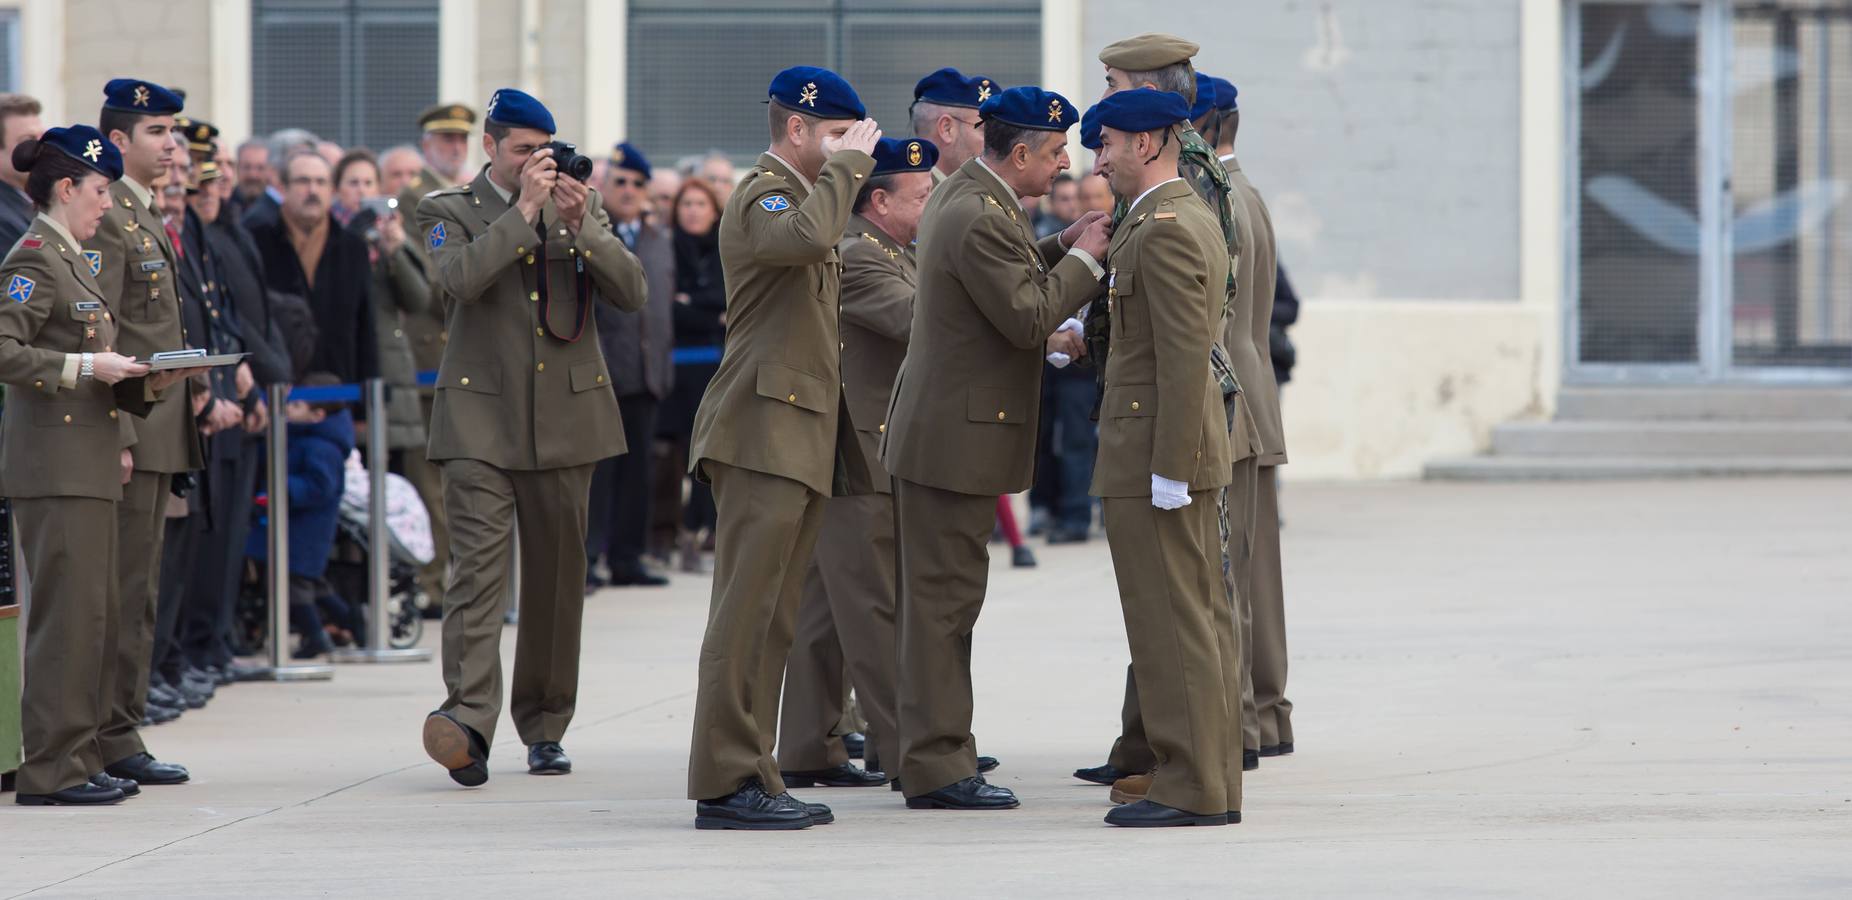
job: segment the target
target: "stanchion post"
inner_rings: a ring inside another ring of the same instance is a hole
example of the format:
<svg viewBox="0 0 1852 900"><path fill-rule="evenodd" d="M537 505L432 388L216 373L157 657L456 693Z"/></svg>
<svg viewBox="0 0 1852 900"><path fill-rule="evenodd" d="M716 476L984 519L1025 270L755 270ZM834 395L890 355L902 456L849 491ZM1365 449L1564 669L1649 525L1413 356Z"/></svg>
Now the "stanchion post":
<svg viewBox="0 0 1852 900"><path fill-rule="evenodd" d="M288 657L289 618L288 475L287 424L285 409L288 399L289 385L273 384L268 389L270 420L267 443L268 551L269 576L267 580L271 639L269 667L260 676L262 680L283 681L326 680L333 676L332 666L318 664L292 665Z"/></svg>
<svg viewBox="0 0 1852 900"><path fill-rule="evenodd" d="M368 587L370 606L368 621L368 646L364 648L344 648L335 652L332 658L336 662L427 662L433 655L428 648L391 648L390 643L391 623L390 536L386 516L389 425L386 404L386 385L383 379L375 378L365 382L363 393L368 421L367 455L369 479L368 528Z"/></svg>

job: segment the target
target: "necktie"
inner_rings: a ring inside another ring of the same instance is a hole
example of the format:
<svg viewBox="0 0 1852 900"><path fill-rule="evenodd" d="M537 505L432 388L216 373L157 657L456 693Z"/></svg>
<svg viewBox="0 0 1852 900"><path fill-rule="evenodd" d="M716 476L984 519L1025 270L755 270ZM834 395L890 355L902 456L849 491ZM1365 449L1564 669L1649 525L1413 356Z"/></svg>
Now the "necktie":
<svg viewBox="0 0 1852 900"><path fill-rule="evenodd" d="M179 231L172 221L165 223L164 227L170 239L170 242L178 259L184 259L185 255Z"/></svg>

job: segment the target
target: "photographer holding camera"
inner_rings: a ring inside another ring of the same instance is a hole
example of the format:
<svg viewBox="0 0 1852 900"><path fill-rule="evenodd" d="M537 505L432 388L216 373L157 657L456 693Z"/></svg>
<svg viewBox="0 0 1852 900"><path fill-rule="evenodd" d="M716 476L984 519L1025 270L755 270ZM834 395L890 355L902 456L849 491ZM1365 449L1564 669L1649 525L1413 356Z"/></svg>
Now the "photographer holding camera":
<svg viewBox="0 0 1852 900"><path fill-rule="evenodd" d="M379 359L378 371L388 386L387 445L395 457L407 450L422 453L426 435L416 382L416 367L405 328L405 318L423 313L431 305L431 293L423 262L406 238L406 229L397 197L381 196L379 164L371 152L357 149L346 154L336 166L334 216L348 231L366 241L371 267L370 298L372 302Z"/></svg>
<svg viewBox="0 0 1852 900"><path fill-rule="evenodd" d="M570 145L551 142L554 118L538 100L516 89L497 90L488 107L482 147L489 162L470 184L432 192L418 206L419 235L430 257L432 287L443 303L448 338L437 381L428 457L439 466L450 527L451 566L444 599L443 673L449 697L424 723L423 747L460 785L477 786L487 781L486 759L502 705L500 638L517 522L521 557L520 612L510 710L535 775L566 774L572 767L559 743L575 711L589 490L595 463L626 451L620 410L591 313L596 300L633 312L647 301L642 267L611 229L598 194L585 184L592 165Z"/></svg>

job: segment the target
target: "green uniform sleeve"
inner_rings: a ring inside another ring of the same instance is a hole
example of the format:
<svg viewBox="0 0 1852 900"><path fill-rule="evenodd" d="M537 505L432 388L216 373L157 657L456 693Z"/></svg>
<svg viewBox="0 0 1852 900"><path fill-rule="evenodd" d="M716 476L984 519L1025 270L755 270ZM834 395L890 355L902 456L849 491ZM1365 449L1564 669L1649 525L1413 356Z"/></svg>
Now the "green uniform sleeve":
<svg viewBox="0 0 1852 900"><path fill-rule="evenodd" d="M1032 251L1016 226L1001 213L985 210L974 217L958 250L962 265L957 277L990 323L1013 345L1025 349L1041 347L1057 327L1090 299L1097 282L1080 257L1064 255L1044 276L1028 255Z"/></svg>
<svg viewBox="0 0 1852 900"><path fill-rule="evenodd" d="M612 230L599 193L593 189L588 199L588 209L575 241L579 254L583 258L602 299L621 310L629 312L641 309L647 301L647 288L641 264Z"/></svg>
<svg viewBox="0 0 1852 900"><path fill-rule="evenodd" d="M1183 225L1160 221L1145 225L1138 256L1158 263L1139 267L1139 289L1147 299L1155 354L1158 404L1153 433L1151 472L1174 481L1189 482L1196 470L1204 424L1204 393L1210 377L1209 352L1214 340L1219 305L1204 300L1212 293L1219 295L1221 285L1207 285L1209 267L1198 244Z"/></svg>
<svg viewBox="0 0 1852 900"><path fill-rule="evenodd" d="M789 192L759 187L767 183L764 179L755 181L751 201L742 207L753 257L760 262L789 266L809 265L824 262L843 234L863 179L871 173L875 163L870 155L857 151L839 151L829 157L808 197L800 205Z"/></svg>
<svg viewBox="0 0 1852 900"><path fill-rule="evenodd" d="M840 312L843 323L853 324L893 340L903 342L909 340L916 288L907 278L899 261L889 256L885 246L856 234L844 241L840 252L843 259Z"/></svg>
<svg viewBox="0 0 1852 900"><path fill-rule="evenodd" d="M58 305L55 283L48 265L41 257L23 255L0 268L0 285L6 288L7 296L0 298L0 382L52 394L59 390L67 353L33 346L41 330Z"/></svg>
<svg viewBox="0 0 1852 900"><path fill-rule="evenodd" d="M459 217L452 213L446 200L453 195L442 194L422 200L418 209L419 230L431 260L431 286L457 303L472 303L482 299L503 272L540 246L538 234L517 209L512 207L496 219L486 231L472 238Z"/></svg>

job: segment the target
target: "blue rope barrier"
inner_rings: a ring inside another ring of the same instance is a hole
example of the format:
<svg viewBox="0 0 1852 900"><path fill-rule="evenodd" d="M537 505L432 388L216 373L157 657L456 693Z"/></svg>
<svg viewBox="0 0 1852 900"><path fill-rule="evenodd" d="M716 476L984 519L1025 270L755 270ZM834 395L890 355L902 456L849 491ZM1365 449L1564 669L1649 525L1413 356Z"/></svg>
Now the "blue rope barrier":
<svg viewBox="0 0 1852 900"><path fill-rule="evenodd" d="M289 397L290 401L317 402L359 402L362 398L361 386L352 383L332 386L293 389ZM672 361L676 365L718 364L722 357L722 348L716 346L675 348L672 352ZM426 370L416 373L416 384L421 387L435 387L438 371Z"/></svg>

